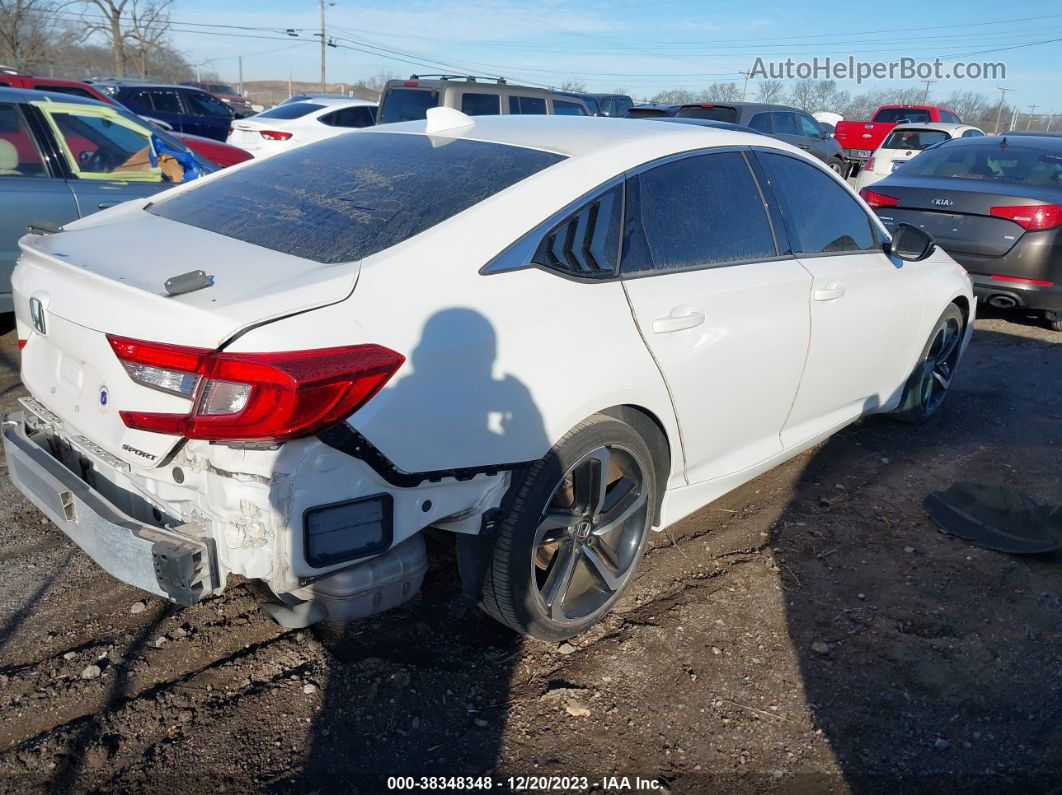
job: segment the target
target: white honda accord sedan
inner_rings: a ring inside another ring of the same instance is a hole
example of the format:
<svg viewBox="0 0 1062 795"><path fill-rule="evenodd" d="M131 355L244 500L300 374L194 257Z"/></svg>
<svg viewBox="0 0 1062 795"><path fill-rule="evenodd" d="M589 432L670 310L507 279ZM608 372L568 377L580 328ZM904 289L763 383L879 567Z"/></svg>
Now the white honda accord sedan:
<svg viewBox="0 0 1062 795"><path fill-rule="evenodd" d="M740 131L632 120L543 116L471 117L439 108L425 121L377 127L250 163L75 222L56 234L28 234L13 281L24 382L31 396L1 426L10 475L20 490L108 572L138 587L188 606L223 590L230 573L265 581L277 598L265 606L285 626L364 616L399 604L417 593L426 567L422 530L431 527L455 533L465 599L516 630L545 640L573 636L604 616L631 581L651 530L667 526L867 414L890 412L918 422L937 412L972 329L974 302L966 272L919 230L901 226L891 236L862 201L826 167L784 142Z"/></svg>

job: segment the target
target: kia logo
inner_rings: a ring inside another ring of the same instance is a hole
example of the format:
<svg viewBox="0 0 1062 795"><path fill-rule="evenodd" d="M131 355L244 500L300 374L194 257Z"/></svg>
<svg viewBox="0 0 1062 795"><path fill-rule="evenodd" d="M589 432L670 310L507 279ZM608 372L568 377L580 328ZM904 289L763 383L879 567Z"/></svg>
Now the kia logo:
<svg viewBox="0 0 1062 795"><path fill-rule="evenodd" d="M941 197L933 199L931 203L936 206L947 207L953 206L954 202L949 199Z"/></svg>
<svg viewBox="0 0 1062 795"><path fill-rule="evenodd" d="M31 322L35 330L42 335L46 335L46 324L44 307L40 299L33 297L29 302Z"/></svg>

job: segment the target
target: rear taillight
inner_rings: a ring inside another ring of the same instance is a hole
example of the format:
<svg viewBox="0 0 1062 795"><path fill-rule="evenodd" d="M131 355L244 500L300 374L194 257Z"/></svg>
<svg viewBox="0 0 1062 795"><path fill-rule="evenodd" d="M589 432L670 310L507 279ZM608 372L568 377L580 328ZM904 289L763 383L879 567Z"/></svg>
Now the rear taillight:
<svg viewBox="0 0 1062 795"><path fill-rule="evenodd" d="M263 139L274 141L285 141L291 138L293 134L289 132L262 130L258 132Z"/></svg>
<svg viewBox="0 0 1062 795"><path fill-rule="evenodd" d="M872 173L875 166L875 157L870 157L866 162L864 168Z"/></svg>
<svg viewBox="0 0 1062 795"><path fill-rule="evenodd" d="M1003 218L1015 222L1027 230L1038 231L1062 226L1062 205L1034 205L1028 206L993 207L989 211L992 216Z"/></svg>
<svg viewBox="0 0 1062 795"><path fill-rule="evenodd" d="M17 341L18 350L23 350L29 340L20 338Z"/></svg>
<svg viewBox="0 0 1062 795"><path fill-rule="evenodd" d="M860 195L871 208L892 207L899 205L899 200L893 197L873 191L867 188L863 188L860 192Z"/></svg>
<svg viewBox="0 0 1062 795"><path fill-rule="evenodd" d="M143 386L188 398L193 404L188 414L178 414L119 411L127 428L213 441L277 441L308 436L340 422L366 403L395 374L405 357L380 345L368 345L278 353L228 353L108 336L109 343L132 379Z"/></svg>

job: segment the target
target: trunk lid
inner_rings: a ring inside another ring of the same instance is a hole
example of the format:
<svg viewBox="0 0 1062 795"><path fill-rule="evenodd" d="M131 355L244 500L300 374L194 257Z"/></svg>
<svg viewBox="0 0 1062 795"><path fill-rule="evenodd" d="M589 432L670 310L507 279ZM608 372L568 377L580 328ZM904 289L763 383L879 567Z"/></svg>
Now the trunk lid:
<svg viewBox="0 0 1062 795"><path fill-rule="evenodd" d="M876 122L841 121L835 127L834 137L843 149L862 150L868 150L872 152L880 145L890 131L898 125L896 123Z"/></svg>
<svg viewBox="0 0 1062 795"><path fill-rule="evenodd" d="M43 309L44 333L32 332L22 353L22 378L33 397L62 420L70 436L82 435L126 463L138 466L158 466L180 437L130 430L121 421L118 410L187 413L191 401L142 386L131 380L108 343L107 334L215 350L243 328L343 300L350 294L357 280L358 264L327 265L266 249L146 213L139 208L115 210L123 219L119 251L108 212L59 234L23 237L21 260L12 281L18 318L33 329L29 300L35 298ZM162 285L168 278L200 268L213 277L213 286L176 296L167 295ZM183 240L183 246L172 246L173 239Z"/></svg>
<svg viewBox="0 0 1062 795"><path fill-rule="evenodd" d="M895 178L903 184L891 184L891 179L877 183L871 190L900 200L898 206L878 209L878 215L889 229L896 223L907 223L926 230L946 251L996 257L1006 255L1026 232L1020 225L1007 219L991 216L991 207L1050 204L1042 198L1044 188L955 178L904 177L900 171Z"/></svg>

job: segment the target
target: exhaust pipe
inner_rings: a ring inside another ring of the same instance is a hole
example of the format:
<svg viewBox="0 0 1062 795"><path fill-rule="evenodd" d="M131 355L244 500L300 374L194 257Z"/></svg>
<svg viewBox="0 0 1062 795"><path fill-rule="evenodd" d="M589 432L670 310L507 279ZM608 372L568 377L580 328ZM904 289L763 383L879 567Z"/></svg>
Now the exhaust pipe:
<svg viewBox="0 0 1062 795"><path fill-rule="evenodd" d="M988 299L987 303L994 308L1006 309L1014 308L1018 303L1013 297L1006 295L993 295Z"/></svg>

